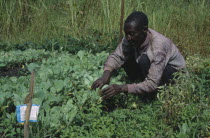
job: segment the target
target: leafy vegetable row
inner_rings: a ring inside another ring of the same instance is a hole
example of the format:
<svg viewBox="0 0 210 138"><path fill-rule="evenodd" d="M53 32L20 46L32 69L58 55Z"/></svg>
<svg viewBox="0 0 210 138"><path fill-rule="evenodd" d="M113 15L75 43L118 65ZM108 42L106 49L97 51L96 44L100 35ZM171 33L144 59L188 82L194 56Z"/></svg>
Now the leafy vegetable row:
<svg viewBox="0 0 210 138"><path fill-rule="evenodd" d="M57 55L57 58L51 58L42 60L41 64L32 63L27 66L29 70L36 69L36 76L35 93L33 101L34 104L40 104L41 106L38 125L42 128L51 128L51 131L55 130L63 126L68 126L72 121L78 112L81 112L86 109L90 107L95 106L101 103L101 99L99 96L97 91L92 91L90 87L94 80L100 76L102 72L102 64L104 60L108 53L102 53L95 55L83 51L79 51L77 55L70 55L67 53ZM23 104L25 98L28 93L29 80L29 76L24 76L17 78L18 77L2 78L0 81L0 102L1 112L0 116L5 119L0 121L0 126L4 128L4 126L11 126L12 130L16 131L16 127L18 125L15 119L15 106ZM113 80L116 84L119 77ZM21 135L21 132L17 132L17 135Z"/></svg>
<svg viewBox="0 0 210 138"><path fill-rule="evenodd" d="M79 51L75 56L67 53L61 53L38 62L28 64L27 67L30 71L36 70L35 94L33 100L33 104L41 104L38 123L31 123L31 137L122 137L204 137L208 135L209 105L210 88L209 85L209 62L207 58L191 57L187 58L187 63L190 75L182 75L177 78L175 85L170 85L166 87L161 87L156 100L152 101L148 100L146 96L140 96L128 94L121 94L108 101L102 101L98 94L98 90L94 91L89 88L94 80L98 78L102 73L103 64L108 54L104 52L94 55L84 51ZM13 137L23 137L23 125L17 123L15 113L15 106L22 104L29 90L29 82L30 76L15 77L0 78L0 119L0 136ZM115 75L110 83L125 83L123 72L119 71L120 73Z"/></svg>
<svg viewBox="0 0 210 138"><path fill-rule="evenodd" d="M29 50L23 51L19 50L15 51L11 51L7 52L3 51L0 52L0 67L9 67L11 66L23 64L32 62L37 61L42 59L47 58L53 55L52 52L47 51L43 50L27 49Z"/></svg>

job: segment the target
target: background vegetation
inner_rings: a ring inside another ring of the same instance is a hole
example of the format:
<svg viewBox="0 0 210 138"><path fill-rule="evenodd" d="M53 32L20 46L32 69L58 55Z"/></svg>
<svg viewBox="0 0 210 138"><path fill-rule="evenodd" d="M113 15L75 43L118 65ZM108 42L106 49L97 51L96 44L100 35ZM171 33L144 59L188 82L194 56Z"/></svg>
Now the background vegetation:
<svg viewBox="0 0 210 138"><path fill-rule="evenodd" d="M19 43L31 42L42 43L47 40L60 40L65 43L61 45L69 46L66 43L68 36L81 40L87 39L91 39L93 43L99 42L103 45L106 45L114 40L118 41L119 32L119 28L121 0L58 0L15 0L17 1L9 0L0 0L0 42ZM208 39L209 31L209 13L208 15L209 3L205 0L180 0L176 1L172 0L125 0L125 19L132 11L137 10L145 12L149 18L149 27L165 35L174 41L182 51L184 53L196 53L209 54ZM116 47L115 43L110 46Z"/></svg>

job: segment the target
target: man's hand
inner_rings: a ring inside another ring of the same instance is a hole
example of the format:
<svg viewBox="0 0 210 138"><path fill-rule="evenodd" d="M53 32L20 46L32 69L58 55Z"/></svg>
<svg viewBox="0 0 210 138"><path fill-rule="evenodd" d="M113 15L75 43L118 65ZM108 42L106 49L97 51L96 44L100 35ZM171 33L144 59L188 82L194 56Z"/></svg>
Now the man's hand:
<svg viewBox="0 0 210 138"><path fill-rule="evenodd" d="M107 78L102 77L98 79L92 84L91 88L94 89L98 88L102 88L104 85L109 83L109 80L105 79Z"/></svg>
<svg viewBox="0 0 210 138"><path fill-rule="evenodd" d="M107 70L108 71L105 71L102 77L98 79L93 83L91 87L92 89L101 88L106 84L108 84L110 80L111 76L111 72Z"/></svg>
<svg viewBox="0 0 210 138"><path fill-rule="evenodd" d="M128 89L127 85L118 85L114 84L112 85L111 85L106 88L102 89L101 94L101 95L103 99L108 99L114 96L115 95L116 95L122 92L127 92L128 90Z"/></svg>

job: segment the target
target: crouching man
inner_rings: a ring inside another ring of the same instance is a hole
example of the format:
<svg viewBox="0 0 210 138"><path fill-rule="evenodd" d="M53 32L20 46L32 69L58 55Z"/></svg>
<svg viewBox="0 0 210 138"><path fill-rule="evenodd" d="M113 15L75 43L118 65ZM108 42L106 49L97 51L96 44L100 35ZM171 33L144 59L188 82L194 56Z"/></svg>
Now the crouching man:
<svg viewBox="0 0 210 138"><path fill-rule="evenodd" d="M134 93L136 94L151 93L157 90L158 86L169 83L173 78L173 73L185 68L185 61L183 57L179 51L174 43L168 38L159 33L152 29L148 28L148 18L144 13L136 11L130 14L127 18L124 23L124 30L125 36L114 52L108 57L104 65L104 71L103 75L92 84L92 89L101 88L105 85L109 83L113 71L123 67L129 79L133 81L136 80L140 80L139 83L127 84L121 85L113 84L101 90L103 99L108 99L122 92Z"/></svg>

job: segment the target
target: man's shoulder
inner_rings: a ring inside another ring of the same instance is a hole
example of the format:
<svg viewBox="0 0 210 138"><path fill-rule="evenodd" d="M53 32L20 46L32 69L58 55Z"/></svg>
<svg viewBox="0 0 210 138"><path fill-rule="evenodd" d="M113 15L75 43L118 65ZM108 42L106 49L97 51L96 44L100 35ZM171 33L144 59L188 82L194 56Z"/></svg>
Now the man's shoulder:
<svg viewBox="0 0 210 138"><path fill-rule="evenodd" d="M149 32L151 33L151 41L152 47L156 48L160 47L161 48L165 47L163 48L169 47L170 47L170 46L173 42L168 38L162 34L154 30L149 28Z"/></svg>
<svg viewBox="0 0 210 138"><path fill-rule="evenodd" d="M170 42L171 40L167 37L160 33L150 28L148 29L151 34L151 39L152 41L163 42L163 43L166 42Z"/></svg>

